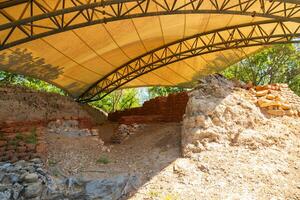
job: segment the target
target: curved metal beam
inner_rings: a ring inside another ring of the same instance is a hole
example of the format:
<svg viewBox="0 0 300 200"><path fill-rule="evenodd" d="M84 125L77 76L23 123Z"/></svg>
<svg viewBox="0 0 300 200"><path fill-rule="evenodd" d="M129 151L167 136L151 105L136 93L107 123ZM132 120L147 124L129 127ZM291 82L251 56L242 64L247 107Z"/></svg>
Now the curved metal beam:
<svg viewBox="0 0 300 200"><path fill-rule="evenodd" d="M8 30L8 34L4 37L0 39L0 50L50 35L87 26L121 20L142 17L162 15L185 14L223 14L256 16L281 20L288 20L294 22L300 22L300 18L298 14L300 13L300 2L293 0L204 0L187 0L184 2L180 0L167 1L163 0L112 0L100 1L92 3L81 2L82 0L73 1L69 0L74 6L66 8L63 2L62 9L50 10L35 0L25 2L31 6L25 6L23 13L28 13L31 17L15 20L10 17L4 10L0 10L1 14L11 22L0 25L0 31ZM24 34L24 38L14 39L14 35L19 28ZM43 14L35 15L31 9L33 6L40 9L39 13L43 11ZM43 20L48 22L44 25L40 25ZM68 0L62 0L64 2Z"/></svg>
<svg viewBox="0 0 300 200"><path fill-rule="evenodd" d="M195 35L166 45L149 52L130 61L118 68L95 83L85 92L77 100L84 103L102 99L108 94L134 79L138 77L172 63L193 57L219 51L230 49L234 49L246 47L266 45L298 42L300 41L293 41L293 38L300 37L300 26L298 23L291 31L286 24L287 22L267 21L269 22L262 22L259 24L247 24L225 28ZM246 28L248 34L243 33Z"/></svg>
<svg viewBox="0 0 300 200"><path fill-rule="evenodd" d="M0 9L2 9L11 7L21 4L26 3L29 1L27 0L4 0L4 1L0 3Z"/></svg>

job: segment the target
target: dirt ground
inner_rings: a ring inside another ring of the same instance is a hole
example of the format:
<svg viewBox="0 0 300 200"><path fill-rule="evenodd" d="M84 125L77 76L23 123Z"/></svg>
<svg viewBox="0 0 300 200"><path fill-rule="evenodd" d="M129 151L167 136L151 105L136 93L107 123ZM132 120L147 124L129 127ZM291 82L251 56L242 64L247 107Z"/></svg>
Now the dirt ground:
<svg viewBox="0 0 300 200"><path fill-rule="evenodd" d="M116 128L116 124L105 124L99 128L101 141L97 137L71 137L53 134L48 134L49 148L49 155L48 162L50 171L56 176L73 175L90 179L111 177L122 174L138 175L141 179L141 185L156 175L164 168L180 156L180 124L174 123L168 123L166 124L157 124L145 125L127 140L120 144L110 144L109 139L113 132ZM105 145L101 144L102 139L105 141Z"/></svg>
<svg viewBox="0 0 300 200"><path fill-rule="evenodd" d="M202 144L205 148L189 158L181 158L181 123L159 123L140 126L137 131L121 144L111 144L110 139L117 129L118 124L106 123L98 127L100 136L85 136L77 137L51 133L46 134L49 152L47 166L51 174L59 178L72 176L89 179L107 178L127 174L139 176L140 186L126 199L137 200L200 200L204 199L214 200L223 199L300 200L300 117L279 117L265 116L263 120L259 120L245 132L243 130L234 144L230 142L236 139L230 138L219 141L212 140ZM74 116L74 110L68 109L73 111L69 113L55 107L58 100L54 98L48 106L46 95L35 102L46 102L37 107L41 107L30 114L26 113L32 110L32 102L21 103L19 109L14 109L22 114L15 113L10 109L17 99L12 101L13 97L4 95L2 100L8 113L25 119L41 115L41 108L48 107L44 113L48 113L47 109L54 110L53 118L66 112L66 116ZM236 118L243 120L262 114L259 110L255 114L248 109L240 110L243 104L233 103L240 99L241 95L227 102L232 105L240 108L231 110L237 112ZM300 98L286 93L282 96L288 97L291 103L300 105ZM224 123L233 124L232 129L237 129L237 123L235 118L228 118ZM193 107L206 109L211 102L204 97L204 107L197 103ZM3 112L2 118L6 119L7 115ZM35 95L30 93L28 99ZM249 99L248 104L254 105ZM222 134L222 129L216 129ZM221 136L226 138L226 133ZM68 104L71 108L74 104ZM15 91L10 94L14 95Z"/></svg>
<svg viewBox="0 0 300 200"><path fill-rule="evenodd" d="M300 133L298 125L295 121L296 130L290 134L284 134L283 130L279 130L282 134L277 139L271 138L273 141L272 145L261 146L249 148L243 145L239 146L218 144L214 144L217 148L203 152L195 159L180 158L180 124L153 124L144 126L122 144L109 144L108 139L116 128L116 124L107 124L100 128L100 134L106 143L104 146L97 137L68 137L57 135L48 135L50 153L48 161L50 172L57 176L72 175L91 179L98 178L111 177L122 174L138 174L141 179L141 185L133 195L127 199L137 200L148 199L163 200L184 199L188 200L213 199L285 199L296 200L300 199ZM276 126L276 120L291 125L291 118L279 119L273 120L274 124L268 124L260 130L268 131L269 126Z"/></svg>
<svg viewBox="0 0 300 200"><path fill-rule="evenodd" d="M211 144L211 148L202 152L197 156L191 159L179 158L153 178L145 185L139 189L131 199L183 199L187 200L210 199L279 199L300 200L300 119L287 117L281 118L273 118L267 123L256 130L267 135L271 135L266 143L232 145L215 143Z"/></svg>

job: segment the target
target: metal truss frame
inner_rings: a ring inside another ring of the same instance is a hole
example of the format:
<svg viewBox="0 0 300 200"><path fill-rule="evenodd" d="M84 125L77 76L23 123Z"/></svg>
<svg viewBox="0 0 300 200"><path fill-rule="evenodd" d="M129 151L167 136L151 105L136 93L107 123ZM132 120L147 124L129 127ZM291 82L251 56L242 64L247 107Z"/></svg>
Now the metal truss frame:
<svg viewBox="0 0 300 200"><path fill-rule="evenodd" d="M84 103L100 100L110 93L127 83L145 74L175 62L201 55L231 49L236 49L246 47L277 44L300 42L299 40L293 40L297 37L300 37L300 24L297 23L292 29L288 27L287 22L269 21L255 24L247 24L225 28L195 35L163 46L146 53L126 63L101 79L89 87L77 100L78 101Z"/></svg>
<svg viewBox="0 0 300 200"><path fill-rule="evenodd" d="M0 14L7 19L9 23L0 24L0 32L6 33L0 40L0 50L2 50L30 41L62 32L79 28L96 24L106 23L114 21L142 17L163 15L184 14L223 14L255 16L275 19L278 20L288 20L294 22L300 22L299 14L300 12L300 4L299 0L185 0L187 1L177 0L170 1L164 0L91 0L87 3L83 0L60 0L54 9L48 7L36 0L11 0L0 3ZM26 4L20 18L15 19L6 12L5 9L19 4ZM24 34L23 37L14 37L17 31L15 30L19 30ZM34 9L39 9L38 15L34 13ZM24 18L21 16L31 16ZM72 6L69 5L71 2Z"/></svg>

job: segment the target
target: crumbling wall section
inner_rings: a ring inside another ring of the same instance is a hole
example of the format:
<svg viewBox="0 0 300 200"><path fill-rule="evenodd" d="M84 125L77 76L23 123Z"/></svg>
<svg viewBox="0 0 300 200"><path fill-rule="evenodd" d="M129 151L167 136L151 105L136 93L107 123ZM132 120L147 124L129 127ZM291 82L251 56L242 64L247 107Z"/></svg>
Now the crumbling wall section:
<svg viewBox="0 0 300 200"><path fill-rule="evenodd" d="M111 113L107 116L110 121L119 122L125 124L141 123L162 122L178 122L182 121L182 117L185 111L186 106L188 99L187 92L183 92L179 93L171 94L166 97L158 97L145 102L142 107L129 109L123 111L119 111Z"/></svg>
<svg viewBox="0 0 300 200"><path fill-rule="evenodd" d="M35 158L40 158L45 159L47 154L47 145L45 139L45 130L44 126L45 126L44 122L40 121L34 121L28 122L0 122L0 162L5 161L9 161L13 162L19 160L27 160Z"/></svg>
<svg viewBox="0 0 300 200"><path fill-rule="evenodd" d="M47 144L44 135L48 132L52 131L58 134L71 134L75 133L76 136L85 135L94 135L93 127L104 122L108 116L104 113L86 105L81 105L74 101L72 98L52 93L40 92L17 86L0 86L0 161L15 161L19 159L28 160L36 157L45 158L47 153ZM76 126L71 126L72 122Z"/></svg>
<svg viewBox="0 0 300 200"><path fill-rule="evenodd" d="M58 119L73 119L88 120L92 123L95 124L99 118L104 121L106 117L104 113L99 111L98 114L99 114L97 119L93 117L92 112L97 112L95 109L90 107L81 105L76 102L70 97L62 96L58 94L53 93L41 92L15 86L0 86L0 105L1 109L0 116L0 121L31 121L37 120L52 121Z"/></svg>
<svg viewBox="0 0 300 200"><path fill-rule="evenodd" d="M204 151L216 148L225 148L229 145L244 145L245 147L253 149L275 145L284 146L283 137L285 133L296 133L300 130L295 130L291 124L295 121L299 122L300 112L300 98L296 95L284 84L278 84L256 87L247 85L243 85L230 81L219 75L210 75L200 81L198 86L194 90L189 93L189 98L183 122L182 131L182 150L184 156L189 157L199 154Z"/></svg>

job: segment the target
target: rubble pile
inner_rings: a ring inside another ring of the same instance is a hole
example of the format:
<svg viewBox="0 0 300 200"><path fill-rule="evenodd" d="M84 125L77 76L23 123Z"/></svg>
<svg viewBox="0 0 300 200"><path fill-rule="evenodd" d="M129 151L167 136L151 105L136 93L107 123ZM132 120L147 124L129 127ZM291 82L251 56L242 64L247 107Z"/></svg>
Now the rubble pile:
<svg viewBox="0 0 300 200"><path fill-rule="evenodd" d="M126 140L132 135L134 134L144 126L140 124L132 124L128 125L124 124L120 124L117 129L113 136L111 138L111 142L114 143L120 144Z"/></svg>
<svg viewBox="0 0 300 200"><path fill-rule="evenodd" d="M48 173L40 159L33 159L29 161L20 160L20 161L14 163L6 162L0 163L0 199L3 200L42 199L48 200L67 199L73 200L92 199L119 199L133 190L139 183L138 177L133 175L121 175L108 179L102 179L88 180L72 177L66 177L62 179L56 178L52 176Z"/></svg>
<svg viewBox="0 0 300 200"><path fill-rule="evenodd" d="M48 133L52 133L64 135L69 136L96 136L98 135L98 131L97 129L81 128L80 127L80 122L77 120L61 120L57 119L59 120L52 121L48 123L47 127L47 131Z"/></svg>
<svg viewBox="0 0 300 200"><path fill-rule="evenodd" d="M300 106L299 108L300 103L299 98L293 93L289 90L288 85L284 84L271 84L273 85L268 85L252 87L250 91L253 96L254 100L256 101L258 106L266 113L271 114L269 115L282 116L286 115L289 116L300 117Z"/></svg>
<svg viewBox="0 0 300 200"><path fill-rule="evenodd" d="M300 105L300 97L296 95L284 85L275 85L254 87L234 81L227 80L223 76L216 74L201 79L197 87L188 93L189 99L182 124L181 139L182 151L184 158L177 159L155 176L137 192L133 199L189 199L300 199L299 171L300 167L299 157L300 147L300 118L295 112ZM279 112L284 111L284 115L278 115L270 114L269 110ZM262 100L268 103L268 107L260 104ZM289 115L288 111L293 111L294 115Z"/></svg>
<svg viewBox="0 0 300 200"><path fill-rule="evenodd" d="M222 75L211 75L201 80L196 88L189 93L189 100L183 122L182 131L182 145L183 155L188 157L206 150L217 148L218 146L243 144L251 148L259 148L259 146L267 146L279 144L284 133L291 126L280 123L274 126L272 125L275 121L274 117L287 117L298 118L299 114L300 98L296 95L284 84L278 84L252 87L248 90L241 88L240 85L226 79ZM291 130L292 132L297 130Z"/></svg>

